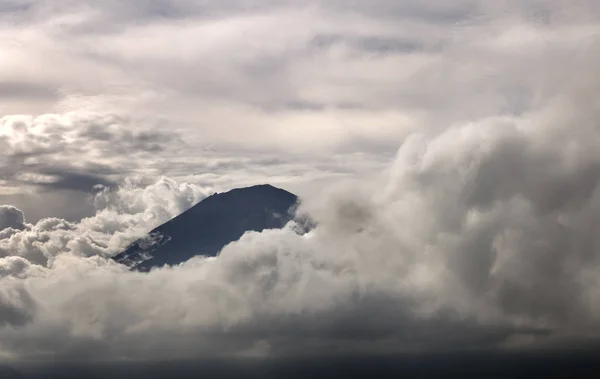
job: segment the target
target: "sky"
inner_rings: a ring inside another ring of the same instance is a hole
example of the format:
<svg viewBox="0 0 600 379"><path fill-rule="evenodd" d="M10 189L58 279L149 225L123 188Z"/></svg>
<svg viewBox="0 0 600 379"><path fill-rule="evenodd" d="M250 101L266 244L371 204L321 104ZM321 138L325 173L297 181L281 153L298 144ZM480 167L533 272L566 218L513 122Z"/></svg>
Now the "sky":
<svg viewBox="0 0 600 379"><path fill-rule="evenodd" d="M600 77L600 3L592 0L452 0L345 0L179 0L90 1L86 0L0 0L0 205L0 360L148 359L156 356L179 358L218 355L253 356L431 351L465 349L541 349L595 346L600 336L600 238L593 227L600 221ZM298 236L292 228L248 234L211 259L198 257L180 266L139 274L108 260L135 239L214 192L266 182L301 195L300 212L310 214L320 225L308 235Z"/></svg>

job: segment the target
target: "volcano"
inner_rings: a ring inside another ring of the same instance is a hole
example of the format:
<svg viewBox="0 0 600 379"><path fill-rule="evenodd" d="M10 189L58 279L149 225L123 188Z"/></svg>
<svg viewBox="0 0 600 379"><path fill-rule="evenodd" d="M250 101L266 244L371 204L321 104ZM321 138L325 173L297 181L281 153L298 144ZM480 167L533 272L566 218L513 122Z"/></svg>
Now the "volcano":
<svg viewBox="0 0 600 379"><path fill-rule="evenodd" d="M298 200L297 196L280 188L267 184L235 189L222 193L216 193L204 199L189 209L172 219L150 231L147 235L133 242L124 251L113 258L118 262L130 266L133 270L145 271L166 265L177 265L197 255L216 256L222 248L229 243L237 240L247 231L262 231L266 229L278 229L284 227L293 217L294 210Z"/></svg>

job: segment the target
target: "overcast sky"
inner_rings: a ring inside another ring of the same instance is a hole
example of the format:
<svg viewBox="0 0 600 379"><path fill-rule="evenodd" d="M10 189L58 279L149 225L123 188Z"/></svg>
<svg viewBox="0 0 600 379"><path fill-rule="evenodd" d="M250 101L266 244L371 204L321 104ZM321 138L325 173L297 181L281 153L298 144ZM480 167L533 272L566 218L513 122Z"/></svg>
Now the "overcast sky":
<svg viewBox="0 0 600 379"><path fill-rule="evenodd" d="M258 354L348 350L381 352L477 346L509 348L595 344L600 324L600 237L593 227L600 221L600 77L600 2L593 0L373 0L367 1L335 0L131 0L0 0L0 205L0 315L0 359L54 357L146 357L169 352L178 358L211 353ZM302 194L302 208L321 223L311 236L299 237L291 229L247 235L211 261L199 258L180 267L134 274L106 259L134 239L215 191L266 182Z"/></svg>

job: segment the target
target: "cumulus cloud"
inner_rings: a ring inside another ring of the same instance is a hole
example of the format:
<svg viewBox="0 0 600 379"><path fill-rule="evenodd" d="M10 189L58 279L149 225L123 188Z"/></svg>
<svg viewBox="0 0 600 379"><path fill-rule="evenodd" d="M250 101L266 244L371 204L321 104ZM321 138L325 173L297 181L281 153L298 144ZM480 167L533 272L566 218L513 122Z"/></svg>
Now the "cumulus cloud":
<svg viewBox="0 0 600 379"><path fill-rule="evenodd" d="M48 266L56 256L65 253L71 253L78 256L110 256L119 252L131 242L153 228L182 212L210 194L210 189L188 184L179 184L169 178L163 177L155 183L141 186L139 179L133 178L126 180L119 188L98 187L92 202L96 211L94 216L85 218L75 223L57 218L44 218L33 224L23 223L21 230L12 228L3 230L0 236L0 258L14 256L21 257L36 265ZM14 207L5 208L22 217L22 213ZM12 261L11 265L18 264Z"/></svg>
<svg viewBox="0 0 600 379"><path fill-rule="evenodd" d="M595 172L600 163L596 154L600 137L594 120L579 126L580 133L567 133L573 121L581 119L581 112L593 113L596 108L581 104L571 113L556 104L528 117L496 117L451 127L436 136L414 135L404 142L390 167L371 183L345 182L315 197L305 198L299 212L313 216L318 226L306 235L295 234L293 224L282 230L251 232L225 248L217 258L196 258L180 266L137 273L93 253L88 244L68 242L67 247L85 254L56 253L46 267L24 275L30 264L20 260L3 263L5 277L4 324L16 325L0 330L2 349L19 357L106 358L192 357L225 354L246 354L254 348L267 355L412 351L485 347L552 347L595 341L600 320L598 235L592 231L600 216L600 200ZM116 194L122 201L108 210L127 214L126 222L111 224L116 236L128 221L134 223L160 211L151 209L171 192L172 204L165 209L181 209L191 203L193 191L167 183L129 193L107 192L97 198L101 209ZM91 231L107 211L103 210L94 218L71 227ZM55 222L47 221L36 229L53 230ZM65 233L66 226L49 236L50 241ZM554 117L558 108L564 117ZM102 232L110 230L103 222Z"/></svg>
<svg viewBox="0 0 600 379"><path fill-rule="evenodd" d="M52 215L74 221L94 213L86 198L93 184L115 185L127 175L142 174L153 180L162 175L201 185L221 184L221 189L268 180L292 189L306 187L317 177L373 172L380 169L406 137L413 132L438 133L447 126L499 115L523 115L549 102L569 84L581 63L597 61L598 9L594 0L581 1L575 6L556 1L511 1L473 0L446 2L373 0L368 6L355 1L212 1L204 2L134 1L124 5L118 2L62 1L48 2L35 0L25 6L5 5L0 10L0 30L7 37L0 41L4 64L0 67L0 93L3 98L0 150L1 202L17 205L33 220ZM28 192L45 191L46 201L22 192L25 184Z"/></svg>
<svg viewBox="0 0 600 379"><path fill-rule="evenodd" d="M382 157L370 157L364 154L318 154L308 156L268 151L242 151L200 144L171 128L168 122L161 123L132 117L81 111L33 116L16 115L0 116L0 202L15 205L24 211L32 222L50 216L76 221L94 215L95 209L91 206L97 186L114 188L125 179L135 177L139 184L149 185L165 174L179 181L193 183L201 187L223 190L264 182L295 188L319 180L356 173L366 168L381 166Z"/></svg>
<svg viewBox="0 0 600 379"><path fill-rule="evenodd" d="M15 229L19 230L24 229L25 225L25 218L23 212L15 207L11 206L2 205L0 208L0 231L4 231L6 229Z"/></svg>
<svg viewBox="0 0 600 379"><path fill-rule="evenodd" d="M0 289L0 327L13 326L21 326L32 321L32 314L35 304L27 291L22 287L11 287Z"/></svg>
<svg viewBox="0 0 600 379"><path fill-rule="evenodd" d="M185 177L191 150L182 158L156 147L163 134L145 134L122 119L76 123L5 117L0 142L19 169L2 168L14 182L78 188L96 182L95 215L76 222L51 217L29 225L15 208L2 207L0 246L0 356L61 359L183 357L231 354L292 355L478 348L557 347L597 343L600 323L599 238L593 227L600 221L598 102L598 2L582 1L577 7L551 1L463 1L451 3L383 0L362 4L337 1L314 1L309 8L291 2L251 2L243 9L227 1L206 9L186 2L151 10L135 6L118 9L120 16L109 30L102 21L117 13L115 3L70 9L36 7L22 11L24 30L4 26L13 42L31 41L31 50L3 49L10 58L0 72L11 72L51 50L43 78L13 78L11 85L39 100L45 92L17 81L64 87L61 108L96 107L151 120L166 113L192 146L200 140L223 149L217 160L200 163L208 169L254 167L263 179L272 167L286 167L272 176L279 178L305 171L309 161L322 172L352 172L353 163L373 173L381 159L391 147L400 145L390 166L367 182L348 179L325 191L319 186L305 197L300 210L318 222L314 231L300 237L292 224L283 230L249 233L213 258L196 258L180 266L137 273L106 259L133 239L204 197L210 188L163 179L148 184L146 176L115 189L116 177L129 175L136 163L113 157L133 150L144 165L165 168ZM306 152L311 157L253 155L258 147ZM315 159L328 154L346 163L331 171L331 160L316 166ZM249 159L241 160L227 156L242 146ZM228 180L203 173L206 184ZM70 51L58 50L57 40L70 42ZM55 158L47 165L30 157ZM235 184L247 181L249 176L234 176ZM370 154L335 156L359 150ZM131 25L132 17L149 21ZM71 158L60 161L63 148Z"/></svg>

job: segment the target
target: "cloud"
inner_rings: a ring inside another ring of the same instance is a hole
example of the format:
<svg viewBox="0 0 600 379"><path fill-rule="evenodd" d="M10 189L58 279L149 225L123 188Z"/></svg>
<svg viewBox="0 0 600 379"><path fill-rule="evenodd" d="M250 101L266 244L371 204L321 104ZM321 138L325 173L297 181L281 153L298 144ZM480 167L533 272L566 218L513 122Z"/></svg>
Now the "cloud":
<svg viewBox="0 0 600 379"><path fill-rule="evenodd" d="M217 258L196 258L182 265L139 274L95 254L81 236L34 273L23 275L25 262L11 263L5 289L25 288L31 302L13 301L8 309L36 317L22 318L21 327L0 329L3 350L18 357L75 359L106 358L182 358L245 354L259 344L262 355L378 353L486 348L540 348L584 345L600 337L594 333L600 321L598 238L592 229L600 216L599 183L593 178L599 163L596 152L600 141L592 103L576 103L576 108L564 97L526 118L501 116L453 126L436 135L414 134L401 145L392 164L373 182L345 181L314 197L305 197L299 211L315 218L319 226L306 236L295 234L293 224L282 230L249 233L225 248ZM69 228L118 234L125 228L162 211L190 206L193 189L165 181L149 188L102 192L97 198L98 215L75 225L54 226L59 221L38 223L37 230L55 230L47 235L51 241ZM575 120L589 120L579 124L579 133L567 133ZM5 316L5 322L15 323L15 316ZM164 198L173 199L166 208Z"/></svg>
<svg viewBox="0 0 600 379"><path fill-rule="evenodd" d="M79 2L77 6L59 0L53 8L35 3L21 12L21 29L7 23L6 66L2 71L22 88L31 88L29 97L39 97L37 88L58 88L61 101L48 100L43 112L90 109L102 112L168 120L186 135L212 144L289 151L315 152L326 149L359 151L371 144L393 151L408 133L420 128L443 127L448 122L461 122L502 113L523 113L551 94L542 93L541 81L559 84L567 74L563 69L566 57L574 57L595 43L597 32L597 5L585 0L578 8L553 1L518 2L464 1L442 4L438 1L381 1L368 3L339 1L283 2L261 1L239 2L133 2L129 4ZM22 113L41 113L38 101L29 100L31 110ZM53 61L42 67L36 66L40 56ZM23 96L24 90L14 92L15 101Z"/></svg>
<svg viewBox="0 0 600 379"><path fill-rule="evenodd" d="M149 165L152 155L171 147L176 136L155 131L132 131L128 129L128 121L112 116L63 114L65 115L44 115L36 117L20 116L5 116L0 119L0 139L4 145L2 155L4 164L0 166L3 178L9 185L46 191L65 190L90 194L96 185L113 186L128 172L132 173L141 165L137 162L142 159ZM130 158L126 162L124 156Z"/></svg>
<svg viewBox="0 0 600 379"><path fill-rule="evenodd" d="M0 231L11 228L14 229L21 230L25 228L25 220L23 212L16 208L11 206L2 205L0 208Z"/></svg>
<svg viewBox="0 0 600 379"><path fill-rule="evenodd" d="M9 9L19 16L3 25L1 76L11 77L11 86L20 88L6 104L11 114L27 98L25 113L45 116L5 116L2 121L3 180L14 186L92 191L94 214L81 220L47 218L29 224L15 208L2 207L3 230L0 235L0 355L24 359L177 358L229 354L289 355L503 348L569 347L597 343L600 314L598 238L593 226L600 222L598 102L598 2L584 1L575 6L551 1L461 1L452 3L380 0L375 2L315 1L303 6L295 2L224 2L136 3L121 7L116 2ZM318 222L316 230L301 237L292 228L249 234L226 247L217 258L196 258L180 266L139 274L106 259L134 238L185 209L215 189L271 178L284 183L297 176L309 183L330 173L345 178L332 187L313 184L300 209ZM59 104L44 96L40 88L60 88ZM369 173L369 182L346 177L358 172ZM165 172L186 180L153 179ZM141 175L119 186L129 175ZM395 150L392 162L382 163Z"/></svg>
<svg viewBox="0 0 600 379"><path fill-rule="evenodd" d="M0 327L13 326L21 326L30 322L33 318L32 312L35 307L35 305L28 292L23 287L19 287L15 288L11 288L0 290Z"/></svg>
<svg viewBox="0 0 600 379"><path fill-rule="evenodd" d="M147 185L160 179L164 175L204 187L225 190L240 186L269 182L278 185L296 186L333 176L349 175L370 167L381 165L381 158L368 157L363 154L316 154L308 156L288 152L240 150L233 148L218 148L200 143L171 128L168 122L158 124L153 121L110 114L82 112L76 112L35 116L15 115L0 117L0 174L3 186L0 190L0 202L13 204L27 213L29 220L36 221L45 217L61 217L73 221L92 216L94 211L90 201L98 185L114 188L126 178L136 176Z"/></svg>
<svg viewBox="0 0 600 379"><path fill-rule="evenodd" d="M136 128L133 121L114 115L103 115L80 112L79 113L47 114L36 116L20 116L16 115L0 117L0 138L2 162L0 169L4 185L0 191L1 201L18 205L27 211L33 221L50 216L66 217L74 221L90 215L89 197L93 195L95 187L99 185L113 188L127 176L139 174L152 181L161 176L162 168L156 154L167 154L185 145L176 134L152 129L152 124ZM36 196L45 198L36 203Z"/></svg>
<svg viewBox="0 0 600 379"><path fill-rule="evenodd" d="M447 4L436 1L373 1L367 6L357 1L269 1L221 2L169 1L97 2L60 0L51 4L41 1L3 5L0 48L3 52L0 80L7 88L3 100L0 151L5 151L0 168L4 195L0 194L2 202L17 205L32 220L54 215L74 221L93 214L87 200L92 182L114 186L128 175L145 175L150 182L163 175L202 185L221 184L223 189L269 179L299 189L314 180L313 176L367 174L382 168L405 138L413 132L437 134L448 126L500 115L525 115L552 100L586 63L597 61L597 4L587 0L572 6L555 1L456 1ZM44 191L47 202L21 193L24 184L29 192ZM275 157L284 163L269 167L260 163Z"/></svg>
<svg viewBox="0 0 600 379"><path fill-rule="evenodd" d="M32 263L43 267L49 265L57 255L69 253L79 256L110 256L119 252L136 238L187 209L209 194L209 189L187 184L179 184L170 179L164 177L153 184L141 186L139 181L132 177L117 188L98 187L93 199L93 206L96 211L95 215L85 218L75 223L57 218L44 218L33 224L24 223L23 213L13 207L3 207L20 217L0 234L0 257L21 257ZM16 228L20 221L22 231ZM13 261L10 266L18 264Z"/></svg>

